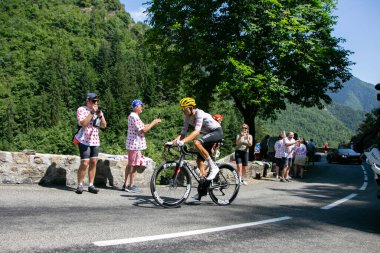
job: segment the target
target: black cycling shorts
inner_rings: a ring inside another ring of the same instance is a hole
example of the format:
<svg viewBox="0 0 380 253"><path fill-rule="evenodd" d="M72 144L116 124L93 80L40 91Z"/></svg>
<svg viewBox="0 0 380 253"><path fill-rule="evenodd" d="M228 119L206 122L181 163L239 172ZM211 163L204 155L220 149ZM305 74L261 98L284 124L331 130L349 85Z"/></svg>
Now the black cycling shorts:
<svg viewBox="0 0 380 253"><path fill-rule="evenodd" d="M220 142L223 138L224 136L222 128L218 128L209 133L204 135L200 138L197 140L201 142L203 147L207 150L207 151L211 156L211 151L215 143ZM203 158L201 154L198 154L198 159L205 160L205 158Z"/></svg>
<svg viewBox="0 0 380 253"><path fill-rule="evenodd" d="M99 146L88 146L81 143L77 146L79 146L80 156L81 160L88 160L91 158L98 158L99 152Z"/></svg>
<svg viewBox="0 0 380 253"><path fill-rule="evenodd" d="M243 166L247 166L248 164L248 156L249 152L248 151L236 150L235 151L235 158L236 164L242 164Z"/></svg>

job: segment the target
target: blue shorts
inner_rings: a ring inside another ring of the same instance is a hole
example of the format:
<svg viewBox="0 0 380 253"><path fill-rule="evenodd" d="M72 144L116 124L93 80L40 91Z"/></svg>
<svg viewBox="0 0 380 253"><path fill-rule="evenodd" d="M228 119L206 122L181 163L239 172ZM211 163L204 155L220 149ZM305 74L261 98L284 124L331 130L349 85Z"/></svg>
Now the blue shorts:
<svg viewBox="0 0 380 253"><path fill-rule="evenodd" d="M284 158L285 160L284 167L291 167L293 163L293 159L291 158Z"/></svg>
<svg viewBox="0 0 380 253"><path fill-rule="evenodd" d="M99 152L99 146L88 146L81 143L80 142L78 146L79 148L80 156L81 160L88 160L91 158L98 158Z"/></svg>

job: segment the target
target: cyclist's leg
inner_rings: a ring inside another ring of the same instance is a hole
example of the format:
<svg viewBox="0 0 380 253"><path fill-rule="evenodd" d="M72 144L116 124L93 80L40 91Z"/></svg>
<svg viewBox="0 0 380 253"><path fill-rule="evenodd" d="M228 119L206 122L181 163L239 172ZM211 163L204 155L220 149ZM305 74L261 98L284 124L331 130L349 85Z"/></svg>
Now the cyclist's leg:
<svg viewBox="0 0 380 253"><path fill-rule="evenodd" d="M195 139L194 144L196 148L200 154L198 157L197 161L200 161L199 165L201 170L202 166L201 163L206 160L207 163L210 169L210 172L213 172L212 176L209 178L206 179L208 180L212 180L215 176L218 170L218 168L214 162L209 154L209 151L208 151L205 146L207 145L202 145L201 141L200 140L196 140ZM205 167L203 164L203 169L202 174L205 174Z"/></svg>
<svg viewBox="0 0 380 253"><path fill-rule="evenodd" d="M207 194L207 192L208 188L205 183L206 182L205 178L207 174L205 164L205 158L199 153L196 160L198 168L200 169L201 173L201 179L197 188L197 194L193 196L191 196L195 199L200 201L202 196L208 195ZM196 142L198 141L194 141L195 145L199 145L200 144ZM207 150L206 148L202 146L202 148Z"/></svg>
<svg viewBox="0 0 380 253"><path fill-rule="evenodd" d="M210 172L208 177L207 180L211 180L215 177L219 170L215 163L212 160L212 159L209 154L214 144L222 139L223 139L223 133L222 128L219 128L214 130L214 131L203 136L199 139L195 141L194 141L196 149L200 152L201 156L205 159L210 167Z"/></svg>
<svg viewBox="0 0 380 253"><path fill-rule="evenodd" d="M204 159L207 159L209 156L210 158L211 150L213 148L214 144L223 139L223 133L222 128L218 128L214 130L214 131L204 135L200 138L199 139L194 141L195 147Z"/></svg>
<svg viewBox="0 0 380 253"><path fill-rule="evenodd" d="M200 170L201 174L201 176L205 177L207 173L206 170L205 164L204 161L205 163L205 158L202 158L204 157L200 154L198 154L196 161L197 165Z"/></svg>

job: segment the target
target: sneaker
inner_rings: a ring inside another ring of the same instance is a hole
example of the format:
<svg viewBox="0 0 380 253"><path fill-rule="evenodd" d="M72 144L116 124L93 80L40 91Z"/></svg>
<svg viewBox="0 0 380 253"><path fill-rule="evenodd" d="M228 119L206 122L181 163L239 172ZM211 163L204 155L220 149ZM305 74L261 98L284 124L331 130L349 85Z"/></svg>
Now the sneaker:
<svg viewBox="0 0 380 253"><path fill-rule="evenodd" d="M201 197L198 193L194 195L193 194L192 198L198 201L202 200L201 199Z"/></svg>
<svg viewBox="0 0 380 253"><path fill-rule="evenodd" d="M99 191L96 187L95 189L95 186L91 185L93 186L90 186L88 187L88 191L91 193L97 194Z"/></svg>
<svg viewBox="0 0 380 253"><path fill-rule="evenodd" d="M281 177L280 182L289 182L283 178L282 179Z"/></svg>
<svg viewBox="0 0 380 253"><path fill-rule="evenodd" d="M134 186L130 187L132 186L128 186L126 189L127 192L136 193L142 192L141 191L135 184Z"/></svg>
<svg viewBox="0 0 380 253"><path fill-rule="evenodd" d="M78 194L82 194L83 192L83 186L81 185L79 185L76 190L75 192Z"/></svg>
<svg viewBox="0 0 380 253"><path fill-rule="evenodd" d="M248 183L244 180L242 180L240 184L241 185L248 185Z"/></svg>
<svg viewBox="0 0 380 253"><path fill-rule="evenodd" d="M292 181L291 178L284 179L288 182L291 182Z"/></svg>
<svg viewBox="0 0 380 253"><path fill-rule="evenodd" d="M124 183L121 189L121 191L126 191L126 188L130 187L128 186L130 185L126 186Z"/></svg>
<svg viewBox="0 0 380 253"><path fill-rule="evenodd" d="M215 165L212 165L210 169L210 172L206 179L206 180L210 181L214 179L218 173L219 172L219 168Z"/></svg>

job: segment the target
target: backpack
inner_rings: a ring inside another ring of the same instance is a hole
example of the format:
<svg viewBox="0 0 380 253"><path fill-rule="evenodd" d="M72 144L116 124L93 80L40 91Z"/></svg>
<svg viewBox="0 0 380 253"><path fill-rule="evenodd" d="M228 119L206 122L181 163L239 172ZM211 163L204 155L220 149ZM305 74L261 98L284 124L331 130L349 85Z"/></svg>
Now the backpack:
<svg viewBox="0 0 380 253"><path fill-rule="evenodd" d="M82 127L80 126L78 126L78 128L76 132L73 136L72 139L72 143L75 145L79 145L80 142L79 141L76 137L76 136Z"/></svg>

